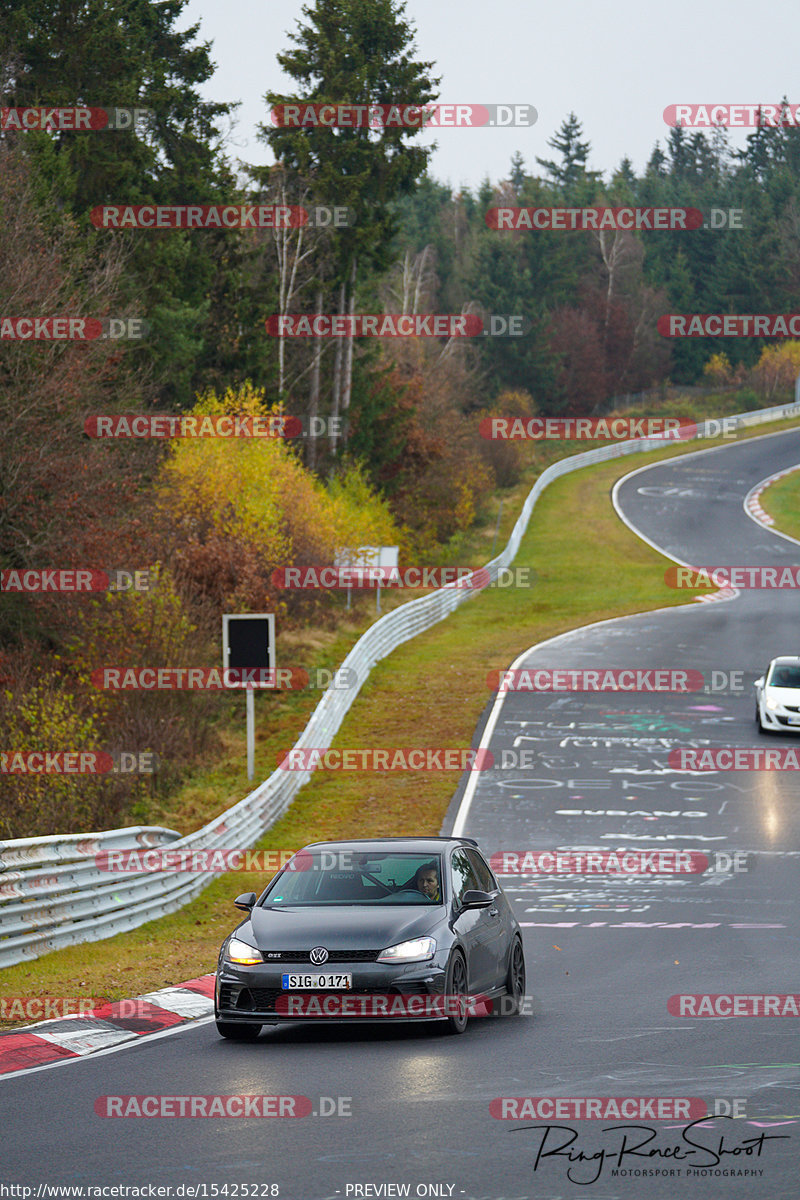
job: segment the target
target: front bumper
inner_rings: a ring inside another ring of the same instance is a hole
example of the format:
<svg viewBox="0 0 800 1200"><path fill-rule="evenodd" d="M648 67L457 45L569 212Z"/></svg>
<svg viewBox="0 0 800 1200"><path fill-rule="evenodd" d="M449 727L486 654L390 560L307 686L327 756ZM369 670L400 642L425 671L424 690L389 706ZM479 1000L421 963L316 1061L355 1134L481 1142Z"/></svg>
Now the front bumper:
<svg viewBox="0 0 800 1200"><path fill-rule="evenodd" d="M371 962L336 962L335 971L352 974L352 988L344 991L329 990L309 992L286 991L281 986L281 976L287 969L287 964L259 964L248 966L222 961L218 967L215 990L215 1014L218 1020L246 1023L273 1023L289 1021L318 1021L351 1023L355 1020L380 1022L394 1021L443 1020L449 1015L442 1004L417 1002L414 997L445 997L446 963L437 955L427 962L397 965ZM369 997L408 997L407 1002L389 1003L380 1015L371 1015L369 1010L381 1001L370 1001ZM296 1003L299 997L307 1001L311 996L320 1003L312 1005ZM326 997L339 998L328 1005L324 1003ZM297 971L297 963L289 968ZM366 997L362 1005L358 997Z"/></svg>
<svg viewBox="0 0 800 1200"><path fill-rule="evenodd" d="M800 709L780 706L776 709L770 709L763 703L760 707L761 723L765 728L782 729L800 733Z"/></svg>

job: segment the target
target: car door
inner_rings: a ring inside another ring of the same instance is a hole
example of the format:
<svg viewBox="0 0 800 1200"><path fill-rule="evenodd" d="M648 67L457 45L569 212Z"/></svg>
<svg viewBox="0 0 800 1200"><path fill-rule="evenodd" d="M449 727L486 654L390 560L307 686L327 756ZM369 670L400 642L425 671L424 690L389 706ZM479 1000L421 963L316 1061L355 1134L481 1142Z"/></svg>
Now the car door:
<svg viewBox="0 0 800 1200"><path fill-rule="evenodd" d="M472 865L480 889L494 896L494 902L487 910L483 910L488 916L485 947L487 958L488 981L482 986L487 987L503 986L506 981L512 931L512 923L508 906L490 869L480 852L476 849L468 849L466 853Z"/></svg>
<svg viewBox="0 0 800 1200"><path fill-rule="evenodd" d="M488 915L488 909L462 909L461 898L467 890L483 890L465 848L456 848L451 855L451 878L453 891L454 929L462 941L466 953L469 991L474 994L492 986L492 968L489 948L491 919Z"/></svg>

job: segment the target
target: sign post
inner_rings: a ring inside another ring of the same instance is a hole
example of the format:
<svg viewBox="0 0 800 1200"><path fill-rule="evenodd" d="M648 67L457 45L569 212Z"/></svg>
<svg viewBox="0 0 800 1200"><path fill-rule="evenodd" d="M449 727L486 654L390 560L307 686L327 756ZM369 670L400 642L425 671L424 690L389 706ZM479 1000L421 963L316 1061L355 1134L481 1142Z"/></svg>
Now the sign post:
<svg viewBox="0 0 800 1200"><path fill-rule="evenodd" d="M255 717L254 712L254 687L274 686L275 658L275 614L222 614L223 668L227 687L245 687L246 696L247 778L252 781L254 774ZM243 676L243 672L258 672L258 679L254 682ZM230 673L235 673L232 681Z"/></svg>
<svg viewBox="0 0 800 1200"><path fill-rule="evenodd" d="M334 567L342 568L366 569L370 567L378 567L390 571L397 571L399 547L369 546L362 546L355 549L338 549L334 557ZM381 613L380 598L380 577L376 587L376 612ZM351 606L351 587L348 583L346 608L349 610Z"/></svg>
<svg viewBox="0 0 800 1200"><path fill-rule="evenodd" d="M247 751L247 777L250 782L254 776L254 753L255 731L254 700L254 692L252 687L246 688L246 729Z"/></svg>
<svg viewBox="0 0 800 1200"><path fill-rule="evenodd" d="M399 548L396 546L382 546L378 548L378 566L391 572L398 570L398 560ZM381 613L380 600L380 580L376 592L376 611Z"/></svg>

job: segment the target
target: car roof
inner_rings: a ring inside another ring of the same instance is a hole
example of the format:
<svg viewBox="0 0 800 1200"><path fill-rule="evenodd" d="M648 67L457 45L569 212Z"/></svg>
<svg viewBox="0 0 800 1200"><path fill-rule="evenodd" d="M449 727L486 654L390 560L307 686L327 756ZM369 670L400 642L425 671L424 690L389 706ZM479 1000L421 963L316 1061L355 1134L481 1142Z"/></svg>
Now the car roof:
<svg viewBox="0 0 800 1200"><path fill-rule="evenodd" d="M777 664L785 664L800 665L800 656L777 656L771 660L770 665Z"/></svg>
<svg viewBox="0 0 800 1200"><path fill-rule="evenodd" d="M465 837L428 836L426 837L390 837L370 839L354 839L308 843L302 850L340 849L344 847L354 852L365 852L374 851L387 853L396 852L418 853L423 855L440 853L450 847L465 845L471 847L478 847L476 839Z"/></svg>

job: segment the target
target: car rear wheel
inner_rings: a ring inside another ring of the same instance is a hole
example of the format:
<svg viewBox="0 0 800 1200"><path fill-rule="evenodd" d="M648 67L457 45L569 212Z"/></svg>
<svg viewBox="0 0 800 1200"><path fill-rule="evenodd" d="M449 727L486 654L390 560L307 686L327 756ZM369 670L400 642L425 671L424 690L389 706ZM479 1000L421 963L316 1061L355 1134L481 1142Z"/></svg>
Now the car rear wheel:
<svg viewBox="0 0 800 1200"><path fill-rule="evenodd" d="M522 945L519 939L515 939L511 954L506 982L507 996L502 998L502 1010L505 1015L519 1015L522 1010L526 981L526 970Z"/></svg>
<svg viewBox="0 0 800 1200"><path fill-rule="evenodd" d="M224 1038L237 1041L249 1042L257 1039L261 1031L262 1026L258 1024L231 1022L216 1020L217 1031Z"/></svg>
<svg viewBox="0 0 800 1200"><path fill-rule="evenodd" d="M449 1005L456 1001L456 1013L447 1017L447 1028L449 1033L460 1034L465 1032L468 1020L468 996L466 964L462 955L457 952L452 956L448 969L445 991Z"/></svg>

